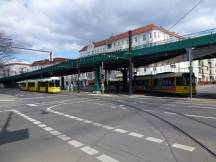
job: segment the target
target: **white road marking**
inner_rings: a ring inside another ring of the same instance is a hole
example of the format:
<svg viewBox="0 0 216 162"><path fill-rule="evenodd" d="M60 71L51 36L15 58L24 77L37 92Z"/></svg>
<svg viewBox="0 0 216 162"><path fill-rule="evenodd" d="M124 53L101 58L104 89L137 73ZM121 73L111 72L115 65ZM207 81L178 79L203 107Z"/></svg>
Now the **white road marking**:
<svg viewBox="0 0 216 162"><path fill-rule="evenodd" d="M71 139L71 138L63 134L58 136L57 137L64 141L72 140Z"/></svg>
<svg viewBox="0 0 216 162"><path fill-rule="evenodd" d="M55 131L51 131L50 133L56 136L60 135L61 133L57 131L53 130Z"/></svg>
<svg viewBox="0 0 216 162"><path fill-rule="evenodd" d="M98 155L97 159L103 162L121 162L111 157L104 154L99 156Z"/></svg>
<svg viewBox="0 0 216 162"><path fill-rule="evenodd" d="M85 119L79 118L74 119L78 121L83 121Z"/></svg>
<svg viewBox="0 0 216 162"><path fill-rule="evenodd" d="M37 125L42 123L38 121L34 121L36 122L32 122Z"/></svg>
<svg viewBox="0 0 216 162"><path fill-rule="evenodd" d="M214 107L200 107L193 105L191 106L186 107L188 108L201 109L207 109L216 110L216 108Z"/></svg>
<svg viewBox="0 0 216 162"><path fill-rule="evenodd" d="M114 129L114 127L107 125L103 125L102 127L106 129L110 130Z"/></svg>
<svg viewBox="0 0 216 162"><path fill-rule="evenodd" d="M89 155L93 155L98 153L99 151L96 150L88 146L85 146L79 149L81 150L88 154Z"/></svg>
<svg viewBox="0 0 216 162"><path fill-rule="evenodd" d="M216 117L204 116L197 115L187 114L183 114L186 116L192 117L203 118L208 119L212 119L216 120Z"/></svg>
<svg viewBox="0 0 216 162"><path fill-rule="evenodd" d="M107 106L105 104L97 103L95 102L94 104L101 106Z"/></svg>
<svg viewBox="0 0 216 162"><path fill-rule="evenodd" d="M49 131L53 131L54 129L50 127L46 127L42 129L45 129L43 130Z"/></svg>
<svg viewBox="0 0 216 162"><path fill-rule="evenodd" d="M95 122L91 124L94 124L92 125L99 126L103 126L103 124L97 123Z"/></svg>
<svg viewBox="0 0 216 162"><path fill-rule="evenodd" d="M174 143L172 146L176 148L184 150L189 151L191 152L195 150L195 148L190 146L182 145L183 144Z"/></svg>
<svg viewBox="0 0 216 162"><path fill-rule="evenodd" d="M68 118L74 119L78 118L77 117L70 115L70 117Z"/></svg>
<svg viewBox="0 0 216 162"><path fill-rule="evenodd" d="M82 151L89 155L94 155L98 153L99 153L99 151L93 148L86 145L85 147L84 144L80 142L75 140L71 140L71 138L65 135L58 131L57 131L50 127L48 127L44 124L39 124L38 126L43 128L44 130L48 131L53 135L57 136L59 138L64 141L67 141L67 143L77 148L80 148L81 152ZM120 162L116 160L111 157L104 154L103 154L100 156L96 157L98 160L106 162ZM18 114L23 116L23 114L19 112L14 110L14 112ZM42 123L40 121L34 120L38 123ZM30 119L32 119L31 117ZM86 119L85 121L87 121ZM81 148L79 147L83 147Z"/></svg>
<svg viewBox="0 0 216 162"><path fill-rule="evenodd" d="M84 145L84 144L81 143L81 142L74 140L70 140L72 141L68 141L68 143L75 147L80 147Z"/></svg>
<svg viewBox="0 0 216 162"><path fill-rule="evenodd" d="M14 101L16 100L0 100L0 102L9 102Z"/></svg>
<svg viewBox="0 0 216 162"><path fill-rule="evenodd" d="M32 118L28 118L26 119L32 122L35 122L36 120Z"/></svg>
<svg viewBox="0 0 216 162"><path fill-rule="evenodd" d="M39 124L41 125L37 125L42 128L44 127L47 127L47 125L43 124Z"/></svg>
<svg viewBox="0 0 216 162"><path fill-rule="evenodd" d="M145 139L152 142L161 143L165 140L163 140L158 138L151 137L148 137Z"/></svg>
<svg viewBox="0 0 216 162"><path fill-rule="evenodd" d="M116 109L118 107L115 106L111 106L111 109Z"/></svg>
<svg viewBox="0 0 216 162"><path fill-rule="evenodd" d="M127 133L129 131L121 129L120 129L116 129L113 131L120 133Z"/></svg>
<svg viewBox="0 0 216 162"><path fill-rule="evenodd" d="M173 104L162 104L162 106L169 106L173 107L177 105Z"/></svg>
<svg viewBox="0 0 216 162"><path fill-rule="evenodd" d="M178 115L176 113L170 112L164 112L165 114L170 115Z"/></svg>
<svg viewBox="0 0 216 162"><path fill-rule="evenodd" d="M137 133L133 132L129 133L129 135L134 137L141 138L145 136L142 134Z"/></svg>
<svg viewBox="0 0 216 162"><path fill-rule="evenodd" d="M88 124L92 123L92 121L86 120L83 121L83 122Z"/></svg>
<svg viewBox="0 0 216 162"><path fill-rule="evenodd" d="M34 107L38 106L39 105L33 104L26 104L29 106Z"/></svg>

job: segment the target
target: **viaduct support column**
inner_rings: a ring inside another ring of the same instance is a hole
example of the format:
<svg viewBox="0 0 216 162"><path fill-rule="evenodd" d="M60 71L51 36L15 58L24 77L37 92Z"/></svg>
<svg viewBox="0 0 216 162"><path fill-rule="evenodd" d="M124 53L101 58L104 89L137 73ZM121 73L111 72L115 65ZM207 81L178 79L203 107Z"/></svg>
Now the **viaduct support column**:
<svg viewBox="0 0 216 162"><path fill-rule="evenodd" d="M98 94L101 93L100 82L100 67L98 66L97 68L96 66L94 71L95 77L95 81L93 94L94 93Z"/></svg>

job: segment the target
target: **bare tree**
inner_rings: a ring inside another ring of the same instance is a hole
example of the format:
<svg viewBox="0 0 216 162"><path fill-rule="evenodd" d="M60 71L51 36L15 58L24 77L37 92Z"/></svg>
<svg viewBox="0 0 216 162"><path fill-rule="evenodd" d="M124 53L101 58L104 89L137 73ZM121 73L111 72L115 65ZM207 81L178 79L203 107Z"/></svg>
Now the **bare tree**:
<svg viewBox="0 0 216 162"><path fill-rule="evenodd" d="M0 73L2 73L5 77L5 72L4 65L10 60L14 58L14 52L12 48L11 49L12 45L12 39L9 38L4 35L6 34L0 33Z"/></svg>

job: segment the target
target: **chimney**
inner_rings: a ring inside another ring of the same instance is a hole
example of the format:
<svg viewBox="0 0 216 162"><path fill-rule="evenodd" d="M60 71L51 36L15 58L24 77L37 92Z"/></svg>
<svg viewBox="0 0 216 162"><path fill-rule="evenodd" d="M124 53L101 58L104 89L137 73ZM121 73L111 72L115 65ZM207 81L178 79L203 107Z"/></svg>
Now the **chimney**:
<svg viewBox="0 0 216 162"><path fill-rule="evenodd" d="M50 52L49 61L53 61L53 54L54 53Z"/></svg>

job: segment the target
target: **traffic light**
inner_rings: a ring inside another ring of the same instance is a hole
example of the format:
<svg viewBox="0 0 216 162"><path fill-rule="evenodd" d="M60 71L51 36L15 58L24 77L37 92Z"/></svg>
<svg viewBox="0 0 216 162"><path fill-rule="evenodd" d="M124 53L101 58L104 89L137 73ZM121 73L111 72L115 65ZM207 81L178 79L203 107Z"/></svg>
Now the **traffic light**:
<svg viewBox="0 0 216 162"><path fill-rule="evenodd" d="M101 74L101 80L104 79L104 74Z"/></svg>

